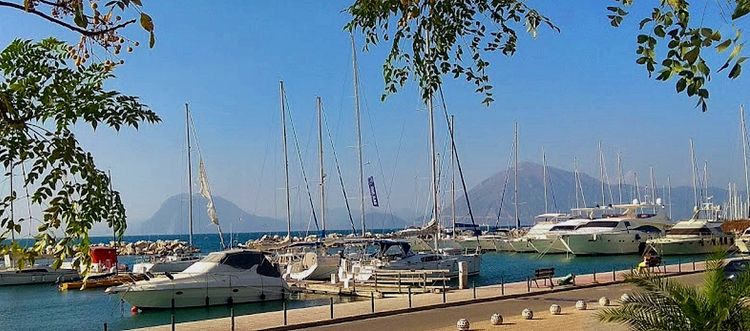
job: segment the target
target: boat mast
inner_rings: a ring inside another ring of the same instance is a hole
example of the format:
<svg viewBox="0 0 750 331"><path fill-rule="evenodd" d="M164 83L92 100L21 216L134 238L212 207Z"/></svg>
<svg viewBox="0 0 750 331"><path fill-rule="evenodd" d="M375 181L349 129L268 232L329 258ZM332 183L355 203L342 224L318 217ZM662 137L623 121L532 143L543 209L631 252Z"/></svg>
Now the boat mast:
<svg viewBox="0 0 750 331"><path fill-rule="evenodd" d="M547 173L547 169L546 156L545 151L543 145L542 147L543 169L544 192L544 197L545 213L548 213L548 192Z"/></svg>
<svg viewBox="0 0 750 331"><path fill-rule="evenodd" d="M361 118L358 79L358 69L356 52L355 41L353 35L350 35L352 48L353 79L355 102L356 127L357 131L357 146L359 169L360 206L361 232L361 236L364 237L366 232L365 215L364 177L363 170L362 142L361 133Z"/></svg>
<svg viewBox="0 0 750 331"><path fill-rule="evenodd" d="M704 160L704 174L703 178L704 186L704 196L706 200L706 202L708 202L709 192L709 187L708 183L709 179L708 168L708 164L707 160Z"/></svg>
<svg viewBox="0 0 750 331"><path fill-rule="evenodd" d="M672 191L671 180L670 176L667 176L668 194L669 213L669 218L672 219L672 197L671 193Z"/></svg>
<svg viewBox="0 0 750 331"><path fill-rule="evenodd" d="M452 219L452 234L455 238L456 224L456 211L455 204L456 200L455 193L455 157L456 153L455 148L455 144L452 140L451 147L451 170L452 174L451 187L451 197L452 201L451 205ZM455 120L454 115L451 115L450 120L450 128L451 138L453 141L453 137L455 126Z"/></svg>
<svg viewBox="0 0 750 331"><path fill-rule="evenodd" d="M642 202L641 198L641 194L639 185L638 176L637 172L634 172L634 183L635 197L639 203Z"/></svg>
<svg viewBox="0 0 750 331"><path fill-rule="evenodd" d="M618 186L619 202L621 205L622 201L622 175L623 177L622 171L621 158L621 154L619 151L617 154L617 158Z"/></svg>
<svg viewBox="0 0 750 331"><path fill-rule="evenodd" d="M321 235L324 240L326 236L325 204L325 178L323 150L323 134L322 127L323 129L322 108L322 102L320 97L317 97L318 123L319 156L320 180L320 203L321 213L320 211L321 219L322 230Z"/></svg>
<svg viewBox="0 0 750 331"><path fill-rule="evenodd" d="M699 201L698 194L697 182L695 154L694 151L694 144L692 138L690 138L689 141L692 172L692 180L694 195L694 207L698 207L700 203Z"/></svg>
<svg viewBox="0 0 750 331"><path fill-rule="evenodd" d="M283 81L280 81L280 105L282 128L282 135L284 158L285 180L286 209L287 223L287 238L291 240L291 206L289 184L289 174L288 151L287 141L286 124L285 92L284 85Z"/></svg>
<svg viewBox="0 0 750 331"><path fill-rule="evenodd" d="M514 202L515 208L516 228L521 228L519 213L518 202L519 204L518 197L518 147L519 143L518 138L518 124L516 121L514 124Z"/></svg>
<svg viewBox="0 0 750 331"><path fill-rule="evenodd" d="M185 103L186 129L187 155L188 181L188 207L189 229L189 245L193 247L193 208L192 177L191 151L190 136L190 118L189 107L188 103Z"/></svg>
<svg viewBox="0 0 750 331"><path fill-rule="evenodd" d="M744 105L740 105L740 117L741 131L743 147L743 155L744 169L746 192L745 190L746 200L746 206L744 206L742 213L743 217L750 217L750 181L748 173L748 158L747 153L748 149L747 134L747 130L745 120L744 109Z"/></svg>
<svg viewBox="0 0 750 331"><path fill-rule="evenodd" d="M651 202L654 203L656 202L656 193L655 180L653 167L651 167L649 168L650 172L650 176L651 194Z"/></svg>
<svg viewBox="0 0 750 331"><path fill-rule="evenodd" d="M602 206L606 206L605 185L604 165L603 162L604 162L603 158L602 145L600 140L598 143L600 169L601 195L602 200Z"/></svg>

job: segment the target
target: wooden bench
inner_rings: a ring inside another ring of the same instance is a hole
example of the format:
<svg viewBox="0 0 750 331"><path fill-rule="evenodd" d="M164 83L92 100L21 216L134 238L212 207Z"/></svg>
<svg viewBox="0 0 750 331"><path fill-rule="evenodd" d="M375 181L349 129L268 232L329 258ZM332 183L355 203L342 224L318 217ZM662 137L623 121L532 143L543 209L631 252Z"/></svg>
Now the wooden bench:
<svg viewBox="0 0 750 331"><path fill-rule="evenodd" d="M537 287L539 287L538 280L544 280L544 285L547 286L547 280L549 280L550 284L549 286L552 287L554 286L552 279L554 276L555 269L553 268L543 268L539 269L535 269L532 279L535 283Z"/></svg>

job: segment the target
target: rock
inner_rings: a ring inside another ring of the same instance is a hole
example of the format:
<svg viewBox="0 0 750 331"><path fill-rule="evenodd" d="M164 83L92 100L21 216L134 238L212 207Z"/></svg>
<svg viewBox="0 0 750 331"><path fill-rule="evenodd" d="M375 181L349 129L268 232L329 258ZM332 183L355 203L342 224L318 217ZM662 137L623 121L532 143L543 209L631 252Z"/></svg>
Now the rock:
<svg viewBox="0 0 750 331"><path fill-rule="evenodd" d="M533 319L533 312L531 309L527 308L522 311L522 316L525 320L529 320Z"/></svg>
<svg viewBox="0 0 750 331"><path fill-rule="evenodd" d="M552 304L549 309L550 313L553 315L560 315L561 313L561 306L560 306L557 304Z"/></svg>
<svg viewBox="0 0 750 331"><path fill-rule="evenodd" d="M503 319L501 315L497 313L496 313L492 315L490 319L491 325L502 325L503 321Z"/></svg>

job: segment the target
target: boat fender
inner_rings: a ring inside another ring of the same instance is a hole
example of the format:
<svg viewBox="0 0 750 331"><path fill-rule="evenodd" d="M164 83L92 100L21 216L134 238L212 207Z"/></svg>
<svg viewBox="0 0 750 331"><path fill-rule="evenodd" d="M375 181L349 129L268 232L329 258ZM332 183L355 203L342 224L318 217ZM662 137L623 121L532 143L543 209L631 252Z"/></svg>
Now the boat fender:
<svg viewBox="0 0 750 331"><path fill-rule="evenodd" d="M233 303L233 299L230 295L230 297L228 297L227 302L227 304L231 306Z"/></svg>
<svg viewBox="0 0 750 331"><path fill-rule="evenodd" d="M137 314L139 310L136 306L132 306L130 310L132 314Z"/></svg>

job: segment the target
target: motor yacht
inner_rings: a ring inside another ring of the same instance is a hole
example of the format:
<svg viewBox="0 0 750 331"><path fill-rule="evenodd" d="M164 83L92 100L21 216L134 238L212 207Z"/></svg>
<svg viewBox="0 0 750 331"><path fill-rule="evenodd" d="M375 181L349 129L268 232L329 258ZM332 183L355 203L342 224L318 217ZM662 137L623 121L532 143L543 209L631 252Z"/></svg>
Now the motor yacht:
<svg viewBox="0 0 750 331"><path fill-rule="evenodd" d="M105 293L118 294L126 301L137 308L159 308L207 306L277 300L281 300L284 296L286 285L278 269L259 251L239 249L232 249L209 254L180 273L173 275L169 273L133 283L107 288Z"/></svg>
<svg viewBox="0 0 750 331"><path fill-rule="evenodd" d="M647 241L648 246L652 248L660 255L678 255L701 254L713 253L719 251L727 251L734 243L734 236L725 232L720 228L723 222L721 218L722 211L720 206L715 205L712 203L705 203L695 209L694 213L690 219L676 223L672 228L668 230L665 236L661 238L651 239Z"/></svg>
<svg viewBox="0 0 750 331"><path fill-rule="evenodd" d="M542 214L535 217L534 224L523 236L510 240L509 243L515 253L529 253L537 251L531 242L531 239L544 235L557 224L570 218L570 216L566 214L554 213L549 213L545 214Z"/></svg>

